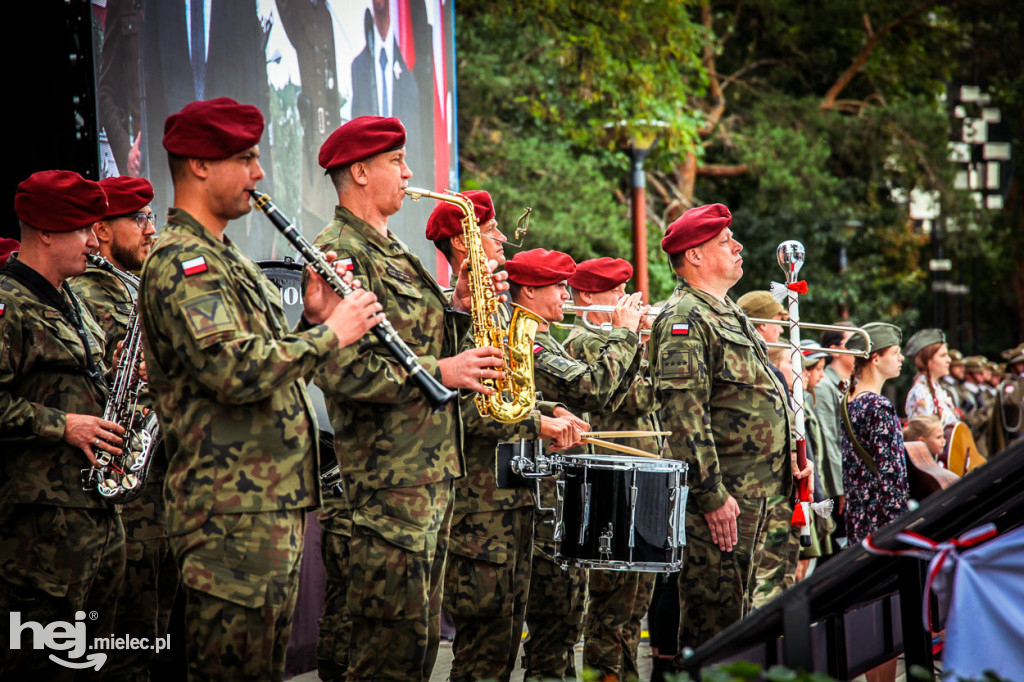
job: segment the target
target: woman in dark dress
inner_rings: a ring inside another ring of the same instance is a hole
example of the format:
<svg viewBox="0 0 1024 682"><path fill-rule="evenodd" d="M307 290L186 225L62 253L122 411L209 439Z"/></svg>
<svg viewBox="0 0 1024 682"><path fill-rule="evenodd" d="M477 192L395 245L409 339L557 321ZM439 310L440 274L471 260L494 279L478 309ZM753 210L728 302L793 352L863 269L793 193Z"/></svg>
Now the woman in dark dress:
<svg viewBox="0 0 1024 682"><path fill-rule="evenodd" d="M844 488L846 492L846 526L850 544L857 543L876 530L907 512L909 493L902 429L896 410L890 401L880 394L884 382L899 375L903 359L900 350L901 333L897 326L881 323L871 323L864 327L871 340L871 357L856 360L846 404L849 416L849 426L864 452L858 453L848 428L844 424L841 441ZM864 347L863 337L855 336L848 343L848 348ZM874 471L866 460L870 460L874 466Z"/></svg>

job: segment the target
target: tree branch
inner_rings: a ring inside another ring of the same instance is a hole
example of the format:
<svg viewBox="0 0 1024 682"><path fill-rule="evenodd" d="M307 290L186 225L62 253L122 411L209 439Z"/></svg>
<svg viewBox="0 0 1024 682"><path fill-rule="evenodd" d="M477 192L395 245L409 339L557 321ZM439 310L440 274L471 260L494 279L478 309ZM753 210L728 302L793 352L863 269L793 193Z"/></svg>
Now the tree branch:
<svg viewBox="0 0 1024 682"><path fill-rule="evenodd" d="M731 165L719 164L707 164L698 166L696 171L698 175L709 177L726 178L730 178L739 177L745 175L749 172L749 167L745 164L735 164Z"/></svg>

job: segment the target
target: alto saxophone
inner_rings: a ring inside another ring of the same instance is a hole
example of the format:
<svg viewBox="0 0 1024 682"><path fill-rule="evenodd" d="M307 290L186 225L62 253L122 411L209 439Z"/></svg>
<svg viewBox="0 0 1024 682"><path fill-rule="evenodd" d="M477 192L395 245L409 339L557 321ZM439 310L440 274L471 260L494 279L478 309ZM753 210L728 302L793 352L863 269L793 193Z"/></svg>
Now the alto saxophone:
<svg viewBox="0 0 1024 682"><path fill-rule="evenodd" d="M468 253L469 266L468 270L474 343L476 347L494 346L502 350L504 379L483 379L482 383L495 391L493 395L476 394L475 400L479 413L500 422L511 423L521 421L533 410L535 399L533 348L535 334L543 319L525 308L513 304L507 328L504 324L499 310L500 302L495 290L492 277L486 267L486 259L472 201L463 195L456 193L436 193L425 189L409 187L404 190L414 201L427 197L455 205L462 211L463 236Z"/></svg>
<svg viewBox="0 0 1024 682"><path fill-rule="evenodd" d="M138 315L137 298L133 303L127 324L127 334L122 344L120 362L104 410L103 418L118 424L125 429L120 455L115 456L105 452L97 452L96 457L100 465L82 470L82 485L84 490L94 490L101 496L115 503L128 503L140 496L147 481L159 436L158 415L152 410L144 412L139 405L139 398L146 385L140 374L142 359L142 324ZM115 275L125 283L137 288L140 279L115 267L102 257L88 255L90 263Z"/></svg>

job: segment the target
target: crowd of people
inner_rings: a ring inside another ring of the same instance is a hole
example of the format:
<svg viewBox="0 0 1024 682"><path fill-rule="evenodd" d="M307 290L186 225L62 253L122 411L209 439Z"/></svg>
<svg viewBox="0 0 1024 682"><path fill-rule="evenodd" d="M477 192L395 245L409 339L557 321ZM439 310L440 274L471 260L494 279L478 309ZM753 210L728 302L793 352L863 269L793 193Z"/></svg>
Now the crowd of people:
<svg viewBox="0 0 1024 682"><path fill-rule="evenodd" d="M315 657L323 680L428 680L434 668L445 610L455 623L451 680L508 680L517 667L525 624L522 666L528 679L575 678L574 646L583 637L583 663L603 680L635 678L642 620L648 616L657 677L673 669L674 657L707 641L808 574L814 565L904 513L910 501L903 442L920 440L943 462L946 428L965 421L990 458L1017 432L1024 381L1024 344L1010 352L1004 369L948 349L941 330L921 330L907 341L892 324L837 325L817 342L804 341L798 364L780 343L788 314L768 291L728 297L743 275L742 249L728 208L718 203L692 208L669 226L661 243L679 283L657 316L626 286L633 273L630 263L610 256L576 263L568 253L532 248L507 259L493 202L486 191L467 192L481 241L469 244L461 207L442 201L431 214L424 232L451 265L452 280L442 287L387 225L401 208L412 172L405 160L406 130L396 117L360 116L337 128L320 148L319 161L338 199L333 218L314 242L352 291L343 297L311 267L303 274L303 317L293 328L285 325L281 293L225 233L231 221L246 215L261 178L262 113L254 106L222 98L191 103L165 121L163 140L175 192L158 237L149 181L123 176L93 182L72 171L40 171L20 183L14 200L22 236L0 273L0 441L6 444L0 493L0 602L8 613L0 672L2 678L148 680L153 648L114 652L83 674L84 648L33 646L49 623L76 624L86 643L117 634L152 642L166 635L176 592L184 598L184 655L190 680L282 680L309 510L318 510L327 583ZM558 552L561 518L557 476L504 487L495 454L499 444L538 441L568 457L587 451L586 432L637 431L636 448L686 464L685 546L678 574L566 566ZM82 469L111 470L130 460L124 425L107 418L111 383L126 372L144 387L141 409L158 415L161 441L141 495L121 503L83 485ZM471 268L483 266L493 295L508 299L489 322L508 329L514 304L534 314L537 333L526 351L476 344ZM524 364L532 367L533 409L510 424L492 418L477 399ZM321 437L306 381L324 392L341 482L338 496L321 494ZM802 546L792 522L796 481L812 477L815 502L834 501L834 516L814 519L810 546ZM920 371L907 398L905 428L883 385L900 374L906 355ZM397 360L369 330L385 319L419 360L416 370ZM792 394L796 376L803 387L808 464L798 463ZM459 396L438 408L409 377L426 371ZM143 331L142 364L123 356L123 345L136 314ZM138 287L88 264L89 253L140 277ZM570 299L586 309L566 337L554 332ZM470 265L475 248L486 262Z"/></svg>

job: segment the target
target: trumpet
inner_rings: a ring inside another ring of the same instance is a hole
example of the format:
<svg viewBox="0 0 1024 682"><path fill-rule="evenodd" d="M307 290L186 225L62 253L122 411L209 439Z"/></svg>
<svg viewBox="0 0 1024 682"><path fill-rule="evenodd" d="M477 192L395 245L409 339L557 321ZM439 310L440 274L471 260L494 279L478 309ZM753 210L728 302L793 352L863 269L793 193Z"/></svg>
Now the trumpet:
<svg viewBox="0 0 1024 682"><path fill-rule="evenodd" d="M801 328L819 331L836 331L849 332L863 336L866 341L867 350L862 351L839 348L821 349L831 354L844 354L867 358L870 354L870 339L867 332L862 328L851 326L820 324L805 322L801 320L800 324ZM563 307L563 313L570 315L581 315L585 326L596 331L611 331L611 323L595 324L586 319L588 313L612 313L616 307L609 305L601 305L577 306L570 300ZM789 326L788 320L780 320L750 317L750 322L755 325L766 324L772 324L780 326ZM651 307L646 311L645 316L656 317L662 313L662 307ZM791 348L789 343L767 343L768 347ZM649 330L641 330L641 333L649 333Z"/></svg>

